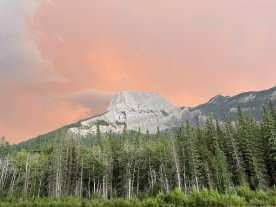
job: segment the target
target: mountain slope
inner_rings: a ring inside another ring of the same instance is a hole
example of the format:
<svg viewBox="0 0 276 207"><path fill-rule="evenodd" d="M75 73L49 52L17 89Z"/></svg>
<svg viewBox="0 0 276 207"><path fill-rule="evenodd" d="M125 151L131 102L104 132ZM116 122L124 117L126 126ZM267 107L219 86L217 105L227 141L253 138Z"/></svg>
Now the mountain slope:
<svg viewBox="0 0 276 207"><path fill-rule="evenodd" d="M235 120L237 117L237 107L240 106L242 110L256 120L260 120L263 107L268 105L270 100L275 107L276 103L276 87L273 88L266 90L254 92L245 92L232 97L219 95L211 99L207 103L194 107L189 108L185 107L177 107L171 104L161 97L156 93L134 92L127 91L121 92L114 96L106 112L66 126L48 133L21 143L20 146L25 147L53 140L59 135L60 131L68 131L71 133L83 136L90 134L95 134L97 130L97 126L98 124L102 133L111 131L117 133L121 133L126 126L128 130L140 131L143 133L156 133L158 129L161 131L166 131L180 126L187 121L194 127L198 127L202 123L210 116L219 120L223 119L226 114L231 120Z"/></svg>
<svg viewBox="0 0 276 207"><path fill-rule="evenodd" d="M187 108L181 109L169 103L158 94L156 93L135 92L123 91L114 96L107 110L103 115L91 118L85 121L81 122L79 127L74 127L70 129L70 132L84 136L88 134L95 134L98 126L103 133L111 131L117 133L121 133L125 127L129 130L140 131L143 133L149 132L150 133L156 133L158 129L161 131L167 130L172 128L180 126L183 121L190 120L194 120L199 115L197 111L191 112Z"/></svg>
<svg viewBox="0 0 276 207"><path fill-rule="evenodd" d="M207 116L212 116L218 119L223 119L225 115L229 116L233 120L236 118L238 106L240 106L243 112L247 113L249 115L253 118L257 120L261 119L261 114L264 106L267 106L271 100L273 105L276 105L276 86L267 90L260 91L254 92L254 91L242 93L232 97L226 96L216 96L206 103L193 108L192 111L199 110L203 114Z"/></svg>
<svg viewBox="0 0 276 207"><path fill-rule="evenodd" d="M264 106L268 104L270 100L274 105L276 102L276 87L270 89L256 92L250 92L242 93L232 97L219 95L211 99L206 103L193 108L180 108L171 104L161 97L156 93L134 92L127 91L121 92L114 96L106 112L102 115L80 122L80 125L76 127L70 128L70 132L84 136L88 134L95 134L99 125L101 132L105 133L111 131L117 133L121 133L125 127L129 130L140 131L143 133L156 133L158 129L161 131L169 130L180 126L188 120L192 126L196 126L203 122L210 116L219 120L223 120L226 114L231 120L235 120L237 116L238 106L240 106L242 110L257 120L259 120Z"/></svg>

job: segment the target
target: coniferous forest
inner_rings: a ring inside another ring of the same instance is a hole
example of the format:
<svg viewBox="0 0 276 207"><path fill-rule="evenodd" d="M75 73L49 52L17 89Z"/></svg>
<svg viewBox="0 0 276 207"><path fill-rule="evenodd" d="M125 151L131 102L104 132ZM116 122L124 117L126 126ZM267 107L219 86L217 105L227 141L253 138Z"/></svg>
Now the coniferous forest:
<svg viewBox="0 0 276 207"><path fill-rule="evenodd" d="M276 113L272 106L264 108L261 122L254 121L239 109L237 122L230 121L226 116L223 123L210 118L200 128L193 128L187 123L172 132L159 132L153 135L127 131L127 125L123 134L103 134L98 126L97 134L85 137L77 137L61 129L43 138L39 138L26 145L14 145L2 144L0 152L0 206L138 206L241 206L276 206Z"/></svg>

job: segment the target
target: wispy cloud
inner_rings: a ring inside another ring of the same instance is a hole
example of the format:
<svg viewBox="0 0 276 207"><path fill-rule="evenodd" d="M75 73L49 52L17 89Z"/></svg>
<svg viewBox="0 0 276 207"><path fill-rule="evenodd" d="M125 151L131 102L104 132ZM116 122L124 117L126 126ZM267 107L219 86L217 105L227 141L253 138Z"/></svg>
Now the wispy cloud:
<svg viewBox="0 0 276 207"><path fill-rule="evenodd" d="M33 41L33 35L29 28L30 21L39 5L41 0L2 0L0 3L0 81L1 85L6 84L34 83L39 82L63 80L64 79L51 68L51 63L44 59L41 55L39 50Z"/></svg>
<svg viewBox="0 0 276 207"><path fill-rule="evenodd" d="M121 90L157 91L175 104L189 106L204 102L218 93L229 95L244 91L271 87L275 82L276 49L275 0L213 0L209 1L193 0L160 0L156 1L140 0L125 1L121 0L81 0L77 1L63 0L0 0L0 135L7 135L12 140L19 140L23 137L35 135L57 127L92 113L97 113L103 110L110 99L111 94Z"/></svg>
<svg viewBox="0 0 276 207"><path fill-rule="evenodd" d="M113 93L106 91L100 91L94 90L90 89L92 90L86 90L74 93L64 97L65 99L71 102L78 104L87 108L91 111L91 113L103 112L107 107L114 93Z"/></svg>

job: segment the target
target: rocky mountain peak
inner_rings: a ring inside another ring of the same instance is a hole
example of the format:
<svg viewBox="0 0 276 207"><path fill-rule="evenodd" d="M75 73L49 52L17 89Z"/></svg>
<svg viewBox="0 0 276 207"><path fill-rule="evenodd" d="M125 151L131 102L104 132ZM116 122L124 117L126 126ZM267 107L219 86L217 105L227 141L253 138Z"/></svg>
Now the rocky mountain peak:
<svg viewBox="0 0 276 207"><path fill-rule="evenodd" d="M121 91L112 98L109 106L104 114L92 118L81 122L79 127L74 127L69 130L75 134L79 134L84 136L88 134L95 134L97 129L98 124L102 132L107 132L111 131L117 133L122 133L125 127L129 130L137 131L139 130L143 133L149 132L150 133L156 133L157 129L161 130L167 130L179 126L185 120L192 120L197 113L189 112L186 108L182 109L171 104L163 98L158 93L147 92Z"/></svg>
<svg viewBox="0 0 276 207"><path fill-rule="evenodd" d="M229 98L228 96L218 95L212 98L208 101L208 104L216 104L221 103L225 101Z"/></svg>
<svg viewBox="0 0 276 207"><path fill-rule="evenodd" d="M174 128L179 127L188 121L192 126L196 127L205 122L208 117L211 116L219 120L223 120L226 113L233 120L235 120L237 116L237 107L240 106L242 110L257 120L260 119L263 107L267 105L269 101L272 101L275 106L276 104L276 87L266 90L254 92L245 92L232 97L219 95L213 98L208 102L192 108L180 108L171 104L163 98L158 93L146 92L123 91L115 95L112 99L110 104L105 113L80 122L77 126L69 129L72 133L84 136L88 134L95 134L97 130L97 126L100 126L101 132L107 132L122 133L125 127L129 130L153 133L156 133L157 128L161 131L169 130Z"/></svg>
<svg viewBox="0 0 276 207"><path fill-rule="evenodd" d="M157 93L151 92L146 92L126 91L122 91L117 94L113 97L107 110L108 111L133 111L133 110L137 111L144 110L142 111L153 110L151 111L160 110L170 110L174 108L176 108Z"/></svg>

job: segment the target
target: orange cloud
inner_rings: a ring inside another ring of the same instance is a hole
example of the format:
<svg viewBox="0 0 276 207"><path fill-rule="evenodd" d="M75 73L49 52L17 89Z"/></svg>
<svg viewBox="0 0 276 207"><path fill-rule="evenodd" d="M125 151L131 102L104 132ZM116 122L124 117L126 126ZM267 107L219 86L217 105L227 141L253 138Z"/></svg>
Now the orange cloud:
<svg viewBox="0 0 276 207"><path fill-rule="evenodd" d="M6 114L0 120L2 133L17 140L21 137L31 136L46 131L77 119L89 113L94 108L93 114L99 109L96 103L88 107L86 98L84 104L64 98L74 94L84 94L88 91L99 91L114 92L126 89L130 90L157 91L174 103L180 105L190 106L202 103L218 93L228 95L236 94L242 91L263 89L275 85L276 47L275 11L276 1L272 0L236 0L232 1L224 0L199 1L175 0L168 1L162 0L156 1L136 0L132 1L116 0L86 1L88 0L74 1L62 0L50 1L43 0L32 21L31 30L34 43L39 50L41 56L51 67L54 72L64 78L62 82L36 84L32 86L23 87L18 83L14 89L7 89L8 94L0 94L1 99L5 99L11 93L15 94L16 100L10 99L4 103L21 102L20 106L11 104L10 109L15 114ZM35 113L29 123L25 125L24 120L28 119L28 106L30 102ZM20 95L23 91L27 91L29 95ZM19 117L18 121L14 122L15 116ZM44 96L50 98L46 102Z"/></svg>
<svg viewBox="0 0 276 207"><path fill-rule="evenodd" d="M60 127L73 121L77 121L76 117L77 118L84 117L89 110L81 105L71 104L62 100L55 98L23 90L17 89L13 96L6 94L4 103L3 100L0 104L1 111L0 126L0 132L8 138L9 138L12 143L16 143L25 139L27 139Z"/></svg>
<svg viewBox="0 0 276 207"><path fill-rule="evenodd" d="M153 90L158 91L178 104L192 105L200 103L217 93L233 94L242 90L257 89L263 87L269 87L274 84L273 76L267 76L260 80L256 81L262 73L275 74L274 70L276 46L273 42L276 33L273 22L275 1L270 0L262 1L228 1L194 2L174 0L170 2L166 1L150 2L144 0L128 2L119 0L95 2L87 1L77 2L61 0L52 5L43 5L36 16L34 29L41 35L37 42L46 58L52 60L57 70L71 81L68 87L81 89L120 90L124 88L139 90Z"/></svg>

